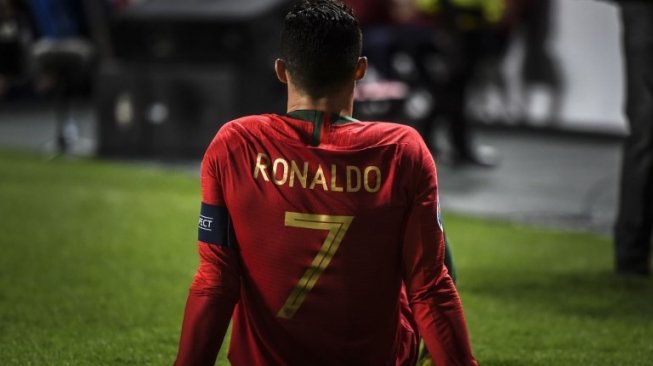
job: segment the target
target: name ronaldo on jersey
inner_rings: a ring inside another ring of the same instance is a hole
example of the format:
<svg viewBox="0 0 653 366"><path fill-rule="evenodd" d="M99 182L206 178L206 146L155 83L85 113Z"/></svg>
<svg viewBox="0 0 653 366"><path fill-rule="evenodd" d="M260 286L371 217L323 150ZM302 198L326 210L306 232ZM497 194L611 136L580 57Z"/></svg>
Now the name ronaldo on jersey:
<svg viewBox="0 0 653 366"><path fill-rule="evenodd" d="M304 160L299 162L279 157L272 160L268 154L258 153L253 169L253 178L281 186L287 185L292 188L296 186L313 190L320 187L323 191L354 193L362 190L369 193L375 193L380 190L382 183L382 173L380 168L374 165L362 167L351 165L342 165L332 164L326 168L319 164L310 164Z"/></svg>

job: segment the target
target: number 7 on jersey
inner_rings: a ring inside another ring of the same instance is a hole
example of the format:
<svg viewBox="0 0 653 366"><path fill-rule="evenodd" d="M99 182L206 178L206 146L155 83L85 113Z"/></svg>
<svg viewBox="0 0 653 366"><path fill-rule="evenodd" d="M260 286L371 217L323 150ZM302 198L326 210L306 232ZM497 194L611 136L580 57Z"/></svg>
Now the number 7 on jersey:
<svg viewBox="0 0 653 366"><path fill-rule="evenodd" d="M279 318L291 319L299 308L307 295L311 290L324 270L329 264L339 247L354 217L352 216L341 216L318 214L309 214L293 212L285 212L285 226L318 230L328 230L329 232L320 249L310 265L306 270L294 288L277 315Z"/></svg>

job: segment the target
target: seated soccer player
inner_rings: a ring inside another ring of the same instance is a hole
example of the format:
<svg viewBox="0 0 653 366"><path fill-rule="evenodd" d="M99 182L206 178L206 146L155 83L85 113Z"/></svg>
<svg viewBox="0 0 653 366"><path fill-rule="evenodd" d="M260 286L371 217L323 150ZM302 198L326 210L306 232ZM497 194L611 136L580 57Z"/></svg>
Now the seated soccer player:
<svg viewBox="0 0 653 366"><path fill-rule="evenodd" d="M199 266L187 300L176 365L213 365L229 324L233 320L228 358L233 365L416 365L421 335L437 366L477 364L472 354L460 299L444 263L445 242L438 214L438 197L435 162L416 130L399 124L356 121L352 116L354 83L363 77L368 63L360 54L362 40L359 25L351 10L335 0L300 1L286 16L281 43L281 57L274 64L278 78L288 86L288 102L286 115L268 114L244 117L225 124L208 147L201 168L202 203L199 224Z"/></svg>

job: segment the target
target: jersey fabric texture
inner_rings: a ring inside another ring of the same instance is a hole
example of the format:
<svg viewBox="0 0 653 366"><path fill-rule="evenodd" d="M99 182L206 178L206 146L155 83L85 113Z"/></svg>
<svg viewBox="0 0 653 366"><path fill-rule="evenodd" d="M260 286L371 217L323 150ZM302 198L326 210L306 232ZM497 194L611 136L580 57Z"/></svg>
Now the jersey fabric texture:
<svg viewBox="0 0 653 366"><path fill-rule="evenodd" d="M474 365L459 296L444 265L444 237L438 218L436 166L420 135L410 127L392 123L364 122L316 111L296 111L283 116L271 114L244 117L225 124L208 147L201 168L202 206L199 247L200 265L190 289L184 323L198 326L183 327L177 365L212 365L231 318L233 320L228 360L235 365L415 365L421 335L437 365ZM211 348L211 352L190 351Z"/></svg>

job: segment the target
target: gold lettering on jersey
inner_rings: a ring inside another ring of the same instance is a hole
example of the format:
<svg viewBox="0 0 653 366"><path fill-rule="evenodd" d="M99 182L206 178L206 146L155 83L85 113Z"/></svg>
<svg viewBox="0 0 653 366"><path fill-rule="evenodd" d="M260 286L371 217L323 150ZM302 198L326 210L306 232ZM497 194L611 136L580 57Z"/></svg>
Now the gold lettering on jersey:
<svg viewBox="0 0 653 366"><path fill-rule="evenodd" d="M326 183L326 178L324 175L323 169L322 169L321 165L318 165L318 168L313 179L309 188L314 189L317 184L321 184L324 191L328 191L327 182Z"/></svg>
<svg viewBox="0 0 653 366"><path fill-rule="evenodd" d="M272 182L278 186L286 185L291 188L298 187L314 190L320 188L326 192L330 191L334 192L355 193L362 190L369 193L376 193L380 191L382 184L382 172L379 167L373 165L361 167L353 165L342 165L332 164L327 169L319 164L312 165L305 161L295 161L279 157L272 160L268 154L258 152L252 175L255 180L261 179L265 182Z"/></svg>
<svg viewBox="0 0 653 366"><path fill-rule="evenodd" d="M253 174L254 179L256 179L260 173L263 178L266 182L269 182L269 179L267 175L266 170L268 167L270 160L269 156L268 155L263 153L259 153L257 156L256 163ZM265 164L264 162L265 159Z"/></svg>
<svg viewBox="0 0 653 366"><path fill-rule="evenodd" d="M365 168L364 175L364 182L365 190L371 193L375 193L379 191L381 184L381 172L379 168L375 166L369 166ZM374 187L370 186L370 177L374 172L375 178L375 183Z"/></svg>
<svg viewBox="0 0 653 366"><path fill-rule="evenodd" d="M361 178L361 171L358 167L347 165L346 168L346 172L347 192L356 192L360 191L362 179ZM355 180L355 184L353 184L354 182Z"/></svg>
<svg viewBox="0 0 653 366"><path fill-rule="evenodd" d="M289 187L294 187L294 180L296 176L299 181L302 188L306 188L307 186L308 166L308 162L304 162L303 167L303 171L300 172L299 168L296 162L291 160L291 171L290 176Z"/></svg>
<svg viewBox="0 0 653 366"><path fill-rule="evenodd" d="M331 166L331 185L330 187L331 191L338 192L343 192L343 187L337 185L337 167L334 163Z"/></svg>
<svg viewBox="0 0 653 366"><path fill-rule="evenodd" d="M288 178L288 164L284 159L278 158L274 160L273 167L273 179L274 183L278 185L282 185L286 183ZM283 166L282 171L282 176L279 180L278 177L278 168L280 165Z"/></svg>

